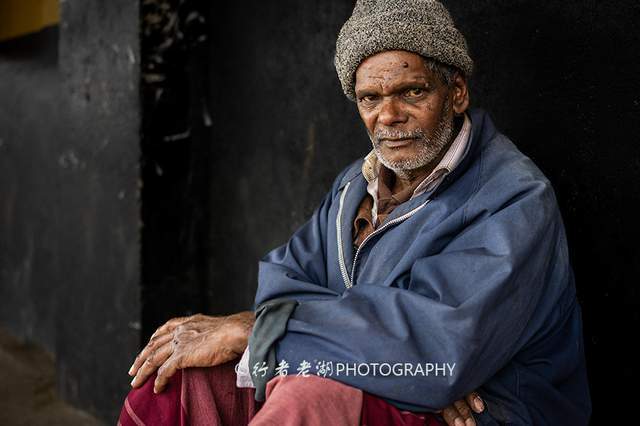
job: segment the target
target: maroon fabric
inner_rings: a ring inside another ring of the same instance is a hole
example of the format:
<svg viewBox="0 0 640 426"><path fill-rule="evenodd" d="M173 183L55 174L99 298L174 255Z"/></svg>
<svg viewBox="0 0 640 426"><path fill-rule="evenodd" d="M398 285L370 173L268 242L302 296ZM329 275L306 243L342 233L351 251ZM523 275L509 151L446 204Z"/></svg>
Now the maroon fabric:
<svg viewBox="0 0 640 426"><path fill-rule="evenodd" d="M231 362L211 368L191 368L179 371L172 377L166 389L158 394L153 394L154 373L141 388L131 390L123 405L118 424L123 426L164 425L178 426L197 425L217 426L230 425L247 425L257 412L261 404L255 401L254 396L255 390L247 388L236 388L235 362Z"/></svg>
<svg viewBox="0 0 640 426"><path fill-rule="evenodd" d="M440 416L430 413L416 413L399 409L376 396L364 392L363 395L361 425L366 426L386 426L390 425L407 426L436 426L447 425L444 421L440 420Z"/></svg>
<svg viewBox="0 0 640 426"><path fill-rule="evenodd" d="M249 426L298 426L302 424L306 426L356 426L360 423L363 392L358 389L330 379L311 374L307 376L292 375L278 376L270 380L266 386L266 401Z"/></svg>
<svg viewBox="0 0 640 426"><path fill-rule="evenodd" d="M262 405L254 400L254 389L236 387L235 363L229 363L210 368L192 368L177 372L171 379L166 389L158 395L153 393L154 374L142 387L132 390L125 400L119 419L118 425L127 426L161 425L182 426L192 425L225 426L246 426L256 414ZM428 413L415 413L400 410L374 395L362 391L361 425L372 426L394 425L411 426L438 426L446 424L435 415ZM349 386L327 379L314 381L317 388L321 388L326 383L332 394L335 390L330 386ZM290 405L304 403L303 397L285 403ZM285 408L279 412L284 416L296 412ZM316 389L315 394L328 394L322 389ZM298 424L305 424L305 419L299 419ZM334 412L337 419L342 413ZM274 403L285 404L274 399Z"/></svg>
<svg viewBox="0 0 640 426"><path fill-rule="evenodd" d="M166 424L183 426L187 424L186 420L180 406L181 386L181 374L179 371L171 378L166 390L156 395L153 392L153 385L155 378L155 374L146 381L141 388L131 390L124 402L121 412L118 424L124 426L161 425Z"/></svg>
<svg viewBox="0 0 640 426"><path fill-rule="evenodd" d="M255 401L255 390L251 388L236 388L235 361L212 368L190 368L183 371L182 382L181 404L190 425L246 425L256 415L262 403Z"/></svg>

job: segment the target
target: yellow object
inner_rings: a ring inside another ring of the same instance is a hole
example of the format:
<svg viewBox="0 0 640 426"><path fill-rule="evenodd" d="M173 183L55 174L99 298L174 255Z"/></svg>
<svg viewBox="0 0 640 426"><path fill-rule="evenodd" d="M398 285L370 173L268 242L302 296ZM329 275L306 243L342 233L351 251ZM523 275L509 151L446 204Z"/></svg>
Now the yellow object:
<svg viewBox="0 0 640 426"><path fill-rule="evenodd" d="M60 19L60 15L59 0L0 0L0 41L24 35L29 33L36 32L48 26L54 25L58 23Z"/></svg>

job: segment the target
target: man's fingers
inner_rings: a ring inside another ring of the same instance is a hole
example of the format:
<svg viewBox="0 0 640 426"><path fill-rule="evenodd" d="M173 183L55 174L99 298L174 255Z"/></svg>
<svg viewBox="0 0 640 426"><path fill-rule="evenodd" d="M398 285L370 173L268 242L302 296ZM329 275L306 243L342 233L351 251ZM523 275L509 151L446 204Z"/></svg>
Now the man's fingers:
<svg viewBox="0 0 640 426"><path fill-rule="evenodd" d="M448 426L465 426L465 422L455 406L451 405L443 409L441 414Z"/></svg>
<svg viewBox="0 0 640 426"><path fill-rule="evenodd" d="M134 361L128 373L131 376L135 376L140 368L145 362L150 355L164 346L172 340L173 336L172 334L166 334L160 336L152 337L147 345L139 354Z"/></svg>
<svg viewBox="0 0 640 426"><path fill-rule="evenodd" d="M157 376L154 383L154 393L159 393L164 389L170 378L174 375L177 370L181 368L182 357L180 356L173 355L158 369Z"/></svg>
<svg viewBox="0 0 640 426"><path fill-rule="evenodd" d="M465 400L458 400L453 403L458 412L462 417L464 421L464 426L476 426L476 423L473 417L471 409L467 404Z"/></svg>
<svg viewBox="0 0 640 426"><path fill-rule="evenodd" d="M480 413L485 410L483 409L485 408L484 403L482 399L477 392L472 392L472 393L466 396L465 399L468 405L468 406L472 408L474 412L479 413Z"/></svg>
<svg viewBox="0 0 640 426"><path fill-rule="evenodd" d="M177 317L167 321L166 323L157 329L151 337L152 339L157 336L164 335L162 334L170 333L178 326L192 318L190 317Z"/></svg>
<svg viewBox="0 0 640 426"><path fill-rule="evenodd" d="M165 345L149 355L138 371L131 383L132 387L136 388L142 385L153 372L163 365L172 354L173 350L171 343Z"/></svg>

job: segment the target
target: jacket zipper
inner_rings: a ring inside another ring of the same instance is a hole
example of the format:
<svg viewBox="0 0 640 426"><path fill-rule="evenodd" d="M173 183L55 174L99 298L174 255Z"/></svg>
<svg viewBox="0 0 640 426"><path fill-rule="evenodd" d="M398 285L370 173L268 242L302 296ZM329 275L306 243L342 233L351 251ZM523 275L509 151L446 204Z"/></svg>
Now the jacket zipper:
<svg viewBox="0 0 640 426"><path fill-rule="evenodd" d="M366 237L356 251L353 262L351 276L349 276L346 266L344 258L342 239L341 219L344 201L347 191L351 182L348 182L346 185L340 198L339 209L336 221L337 232L338 254L339 264L343 280L347 289L352 287L355 276L355 269L358 257L363 246L374 236L382 232L389 227L405 220L412 216L425 206L430 200L429 199L419 206L401 216L394 219L384 224Z"/></svg>
<svg viewBox="0 0 640 426"><path fill-rule="evenodd" d="M384 224L366 237L360 245L357 250L353 260L352 269L349 285L350 288L352 286L355 278L355 270L358 256L363 246L374 236L382 232L389 227L405 220L412 216L425 206L430 200L428 198L424 203L410 211L401 216L390 221Z"/></svg>
<svg viewBox="0 0 640 426"><path fill-rule="evenodd" d="M348 182L344 188L340 198L339 205L339 209L336 220L337 235L338 255L339 265L341 272L343 280L347 288L351 288L351 284L344 259L344 254L343 250L342 237L341 220L343 208L344 201L346 194L351 182Z"/></svg>

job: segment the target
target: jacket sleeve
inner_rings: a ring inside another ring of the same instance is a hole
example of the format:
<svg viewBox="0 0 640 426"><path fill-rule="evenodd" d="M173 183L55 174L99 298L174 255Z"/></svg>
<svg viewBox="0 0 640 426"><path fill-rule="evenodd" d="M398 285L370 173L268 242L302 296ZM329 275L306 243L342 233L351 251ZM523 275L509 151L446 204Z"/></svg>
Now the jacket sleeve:
<svg viewBox="0 0 640 426"><path fill-rule="evenodd" d="M332 378L385 398L433 410L441 409L480 386L504 366L526 342L531 333L527 328L549 282L564 282L569 271L562 223L549 182L536 181L511 194L507 193L495 204L484 207L481 195L470 204L475 206L467 221L467 226L438 254L420 258L406 275L401 277L390 287L362 281L339 296L322 288L324 275L320 268L322 261L307 254L314 252L324 253L326 237L326 212L320 209L321 221L317 218L303 227L302 232L323 235L314 245L305 245L294 236L287 247L266 259L272 280L280 280L278 287L298 300L299 304L288 321L286 333L277 345L277 357L294 367L305 361L315 365L323 360L338 363L408 363L414 366L427 363L455 363L453 374L427 377L407 375L372 376L346 375L336 376L334 370ZM305 251L306 263L296 262L298 250ZM271 298L266 287L261 293L262 298ZM290 259L286 267L278 263L285 258Z"/></svg>
<svg viewBox="0 0 640 426"><path fill-rule="evenodd" d="M335 180L330 191L326 195L310 219L295 232L287 243L271 251L259 262L258 279L258 287L255 298L254 311L261 304L267 301L275 299L292 299L297 301L315 299L336 298L338 294L328 288L327 279L326 253L327 247L328 216L342 179L352 166L341 172Z"/></svg>

